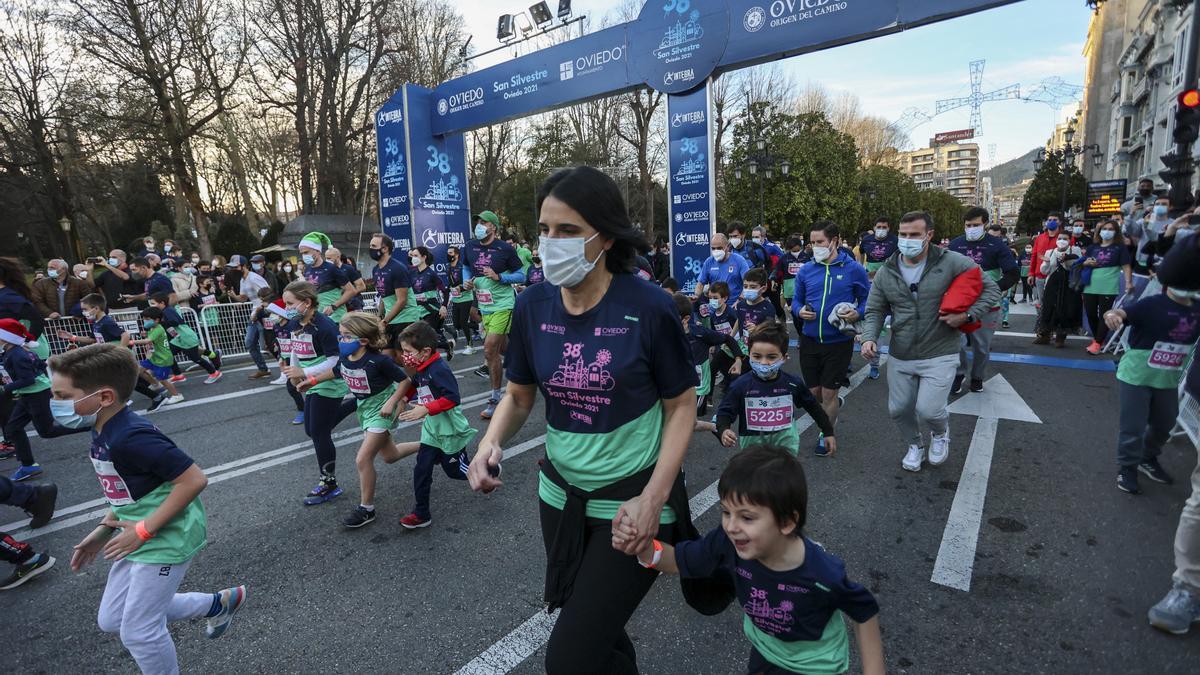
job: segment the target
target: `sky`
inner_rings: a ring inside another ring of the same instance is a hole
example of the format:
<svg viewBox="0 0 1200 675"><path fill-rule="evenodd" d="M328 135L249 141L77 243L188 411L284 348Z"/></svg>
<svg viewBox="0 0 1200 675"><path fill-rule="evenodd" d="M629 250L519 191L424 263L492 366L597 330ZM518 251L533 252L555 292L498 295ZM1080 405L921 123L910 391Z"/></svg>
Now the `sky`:
<svg viewBox="0 0 1200 675"><path fill-rule="evenodd" d="M918 107L932 114L937 100L970 95L969 61L986 59L982 88L984 93L1019 83L1023 95L1048 77L1058 77L1068 84L1082 85L1086 62L1082 52L1091 13L1082 0L1026 0L1018 3L876 39L791 58L778 63L802 86L812 81L833 93L850 90L859 96L865 111L894 121L909 107ZM982 104L983 136L974 140L980 144L982 167L992 166L990 145L996 145L995 163L1005 162L1045 143L1056 124L1077 106L1073 103L1057 109L1042 103L1010 100ZM526 9L533 0L451 0L465 17L466 30L474 36L472 46L480 53L498 45L495 35L497 16ZM914 147L924 147L936 132L969 128L969 107L945 113L910 131ZM599 0L573 0L574 14L587 14L592 26L600 26L600 18L614 2ZM475 67L482 68L512 57L512 49L477 59ZM552 13L556 11L556 0L547 0Z"/></svg>

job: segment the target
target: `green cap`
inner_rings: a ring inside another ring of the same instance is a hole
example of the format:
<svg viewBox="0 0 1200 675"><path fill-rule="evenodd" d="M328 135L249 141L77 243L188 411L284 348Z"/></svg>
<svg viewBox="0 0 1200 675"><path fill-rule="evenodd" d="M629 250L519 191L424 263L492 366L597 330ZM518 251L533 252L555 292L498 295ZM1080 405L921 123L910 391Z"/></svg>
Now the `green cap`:
<svg viewBox="0 0 1200 675"><path fill-rule="evenodd" d="M499 228L501 225L499 217L493 212L489 210L481 211L477 216L477 220L483 220L492 223L495 227Z"/></svg>

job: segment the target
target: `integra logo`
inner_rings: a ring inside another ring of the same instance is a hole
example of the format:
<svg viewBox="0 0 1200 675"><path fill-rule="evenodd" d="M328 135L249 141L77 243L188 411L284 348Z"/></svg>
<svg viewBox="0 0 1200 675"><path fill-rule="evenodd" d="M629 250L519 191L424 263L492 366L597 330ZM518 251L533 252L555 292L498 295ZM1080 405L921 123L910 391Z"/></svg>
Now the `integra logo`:
<svg viewBox="0 0 1200 675"><path fill-rule="evenodd" d="M438 100L437 108L439 115L445 115L448 113L473 108L483 104L484 96L484 89L479 87L454 94L447 98Z"/></svg>
<svg viewBox="0 0 1200 675"><path fill-rule="evenodd" d="M425 229L422 235L422 242L425 247L432 248L443 245L457 246L461 246L465 245L465 239L462 233L456 232L448 232L431 229Z"/></svg>
<svg viewBox="0 0 1200 675"><path fill-rule="evenodd" d="M695 79L695 74L692 68L671 72L669 71L664 74L664 85L669 86L676 82L689 82Z"/></svg>
<svg viewBox="0 0 1200 675"><path fill-rule="evenodd" d="M708 234L703 232L690 234L682 232L678 232L675 237L675 244L680 247L691 244L705 246L709 246L709 238Z"/></svg>

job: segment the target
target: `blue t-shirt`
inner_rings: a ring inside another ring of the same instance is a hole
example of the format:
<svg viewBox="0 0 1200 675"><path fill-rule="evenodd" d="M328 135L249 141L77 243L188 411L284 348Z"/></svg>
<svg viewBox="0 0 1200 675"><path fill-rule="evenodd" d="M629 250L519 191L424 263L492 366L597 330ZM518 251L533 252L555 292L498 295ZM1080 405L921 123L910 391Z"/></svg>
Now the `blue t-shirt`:
<svg viewBox="0 0 1200 675"><path fill-rule="evenodd" d="M735 254L743 258L751 268L766 267L770 262L768 254L764 247L751 241L747 241L739 248L731 248L731 253Z"/></svg>
<svg viewBox="0 0 1200 675"><path fill-rule="evenodd" d="M32 302L13 289L8 287L2 287L0 290L0 318L23 319L27 319L34 315L35 311L33 307Z"/></svg>
<svg viewBox="0 0 1200 675"><path fill-rule="evenodd" d="M388 390L395 383L401 382L407 377L404 372L389 356L368 350L360 360L355 361L343 356L339 361L340 375L347 384L351 393L358 399L365 399Z"/></svg>
<svg viewBox="0 0 1200 675"><path fill-rule="evenodd" d="M716 332L723 335L737 336L738 318L737 310L728 301L722 311L713 310L706 300L700 300L696 307L696 315L700 321Z"/></svg>
<svg viewBox="0 0 1200 675"><path fill-rule="evenodd" d="M544 268L531 265L527 271L526 276L526 285L531 286L543 282L545 278Z"/></svg>
<svg viewBox="0 0 1200 675"><path fill-rule="evenodd" d="M1132 255L1127 247L1115 243L1108 246L1103 246L1099 244L1093 244L1086 249L1085 257L1094 259L1098 262L1094 269L1113 267L1119 267L1133 264Z"/></svg>
<svg viewBox="0 0 1200 675"><path fill-rule="evenodd" d="M964 255L974 261L987 274L995 280L999 279L1002 274L1019 270L1018 264L1007 244L999 238L985 233L982 239L975 241L968 241L965 236L960 236L951 241L949 249Z"/></svg>
<svg viewBox="0 0 1200 675"><path fill-rule="evenodd" d="M775 311L774 306L770 301L763 299L754 304L748 303L743 299L738 302L736 307L741 339L744 343L746 338L754 327L769 320L775 320Z"/></svg>
<svg viewBox="0 0 1200 675"><path fill-rule="evenodd" d="M798 568L782 571L772 570L756 560L745 560L738 556L735 546L721 527L717 527L700 539L680 542L675 546L675 560L682 578L707 578L720 569L727 571L733 578L736 596L749 625L746 632L752 643L770 660L775 650L763 648L775 640L788 644L779 650L803 660L806 651L816 652L815 657L829 656L839 661L848 657L848 653L826 654L831 636L827 629L833 620L844 636L844 625L837 614L839 610L860 624L878 615L879 607L873 595L861 585L848 579L843 561L805 537L805 560ZM847 652L844 644L840 651Z"/></svg>
<svg viewBox="0 0 1200 675"><path fill-rule="evenodd" d="M91 324L92 334L97 343L116 342L120 342L125 331L110 315L106 315Z"/></svg>
<svg viewBox="0 0 1200 675"><path fill-rule="evenodd" d="M392 257L384 266L376 265L373 270L372 275L375 288L380 300L390 297L394 299L396 289L406 289L412 287L408 267Z"/></svg>
<svg viewBox="0 0 1200 675"><path fill-rule="evenodd" d="M433 267L426 267L424 271L413 268L410 271L412 282L412 289L414 293L423 294L433 291L438 291L444 289L444 284L441 278L436 272ZM421 298L427 302L432 299Z"/></svg>
<svg viewBox="0 0 1200 675"><path fill-rule="evenodd" d="M862 238L859 248L868 263L881 263L885 261L898 250L898 237L890 232L888 236L881 240L876 238L873 232L867 234Z"/></svg>
<svg viewBox="0 0 1200 675"><path fill-rule="evenodd" d="M169 306L163 309L163 314L160 323L166 328L173 328L178 326L184 324L183 319L174 307Z"/></svg>
<svg viewBox="0 0 1200 675"><path fill-rule="evenodd" d="M1183 367L1200 334L1200 302L1185 306L1172 299L1164 292L1140 300L1128 307L1121 308L1126 312L1125 324L1129 326L1129 347L1118 364L1117 379L1128 384L1161 389L1172 389L1177 387L1183 372Z"/></svg>
<svg viewBox="0 0 1200 675"><path fill-rule="evenodd" d="M346 276L348 283L354 284L364 276L361 273L355 266L348 264L343 264L340 268ZM356 311L361 310L363 306L362 296L356 293L345 305L349 310Z"/></svg>
<svg viewBox="0 0 1200 675"><path fill-rule="evenodd" d="M725 344L726 336L719 333L698 322L693 319L689 325L687 337L691 349L692 361L695 366L700 366L709 359L711 347L717 347Z"/></svg>
<svg viewBox="0 0 1200 675"><path fill-rule="evenodd" d="M736 253L730 252L723 261L718 262L711 256L704 262L698 280L700 284L708 285L718 281L726 282L730 289L729 302L734 302L741 295L743 275L751 268L746 260Z"/></svg>
<svg viewBox="0 0 1200 675"><path fill-rule="evenodd" d="M773 380L764 380L751 372L745 373L732 382L717 411L717 416L738 420L739 429L738 436L743 437L774 433L790 430L793 419L792 412L796 407L811 411L820 405L804 381L797 375L782 370ZM832 435L833 429L821 429L824 433Z"/></svg>
<svg viewBox="0 0 1200 675"><path fill-rule="evenodd" d="M339 334L338 324L320 312L314 312L311 320L308 325L301 325L298 319L287 324L286 329L291 335L291 342L292 354L301 360L306 361L320 357L340 357L338 344Z"/></svg>
<svg viewBox="0 0 1200 675"><path fill-rule="evenodd" d="M144 291L148 298L157 293L173 293L174 289L170 279L161 273L155 271L151 276L144 280Z"/></svg>
<svg viewBox="0 0 1200 675"><path fill-rule="evenodd" d="M130 499L137 501L163 484L175 480L187 470L194 462L149 420L130 411L128 407L123 408L105 423L100 433L93 431L90 455L93 460L111 462L119 474Z"/></svg>
<svg viewBox="0 0 1200 675"><path fill-rule="evenodd" d="M3 383L4 392L9 393L34 386L41 377L42 384L39 390L43 390L48 387L45 363L31 352L21 346L12 345L4 351L2 362L3 366L0 370L0 379Z"/></svg>
<svg viewBox="0 0 1200 675"><path fill-rule="evenodd" d="M515 248L498 238L485 245L474 239L468 240L464 248L464 260L470 268L470 278L484 277L483 268L490 267L497 275L520 270L523 266Z"/></svg>
<svg viewBox="0 0 1200 675"><path fill-rule="evenodd" d="M419 397L421 388L428 387L432 400L446 398L457 406L461 401L457 379L448 365L439 357L423 369L415 372L412 377L412 385Z"/></svg>
<svg viewBox="0 0 1200 675"><path fill-rule="evenodd" d="M304 276L307 281L315 286L318 293L341 289L349 282L346 273L341 269L335 266L329 260L324 260L320 266L312 266L306 267Z"/></svg>
<svg viewBox="0 0 1200 675"><path fill-rule="evenodd" d="M463 275L463 266L461 259L458 263L451 265L447 265L446 272L450 287L461 287L464 282Z"/></svg>

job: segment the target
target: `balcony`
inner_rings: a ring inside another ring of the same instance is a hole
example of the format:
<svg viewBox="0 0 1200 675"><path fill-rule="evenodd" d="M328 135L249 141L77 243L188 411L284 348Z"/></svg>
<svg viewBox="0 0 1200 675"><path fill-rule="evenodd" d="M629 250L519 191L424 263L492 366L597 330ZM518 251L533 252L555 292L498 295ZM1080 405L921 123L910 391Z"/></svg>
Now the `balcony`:
<svg viewBox="0 0 1200 675"><path fill-rule="evenodd" d="M1142 77L1134 86L1131 92L1130 99L1134 104L1139 104L1149 95L1150 89L1150 78L1146 77Z"/></svg>

